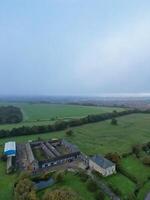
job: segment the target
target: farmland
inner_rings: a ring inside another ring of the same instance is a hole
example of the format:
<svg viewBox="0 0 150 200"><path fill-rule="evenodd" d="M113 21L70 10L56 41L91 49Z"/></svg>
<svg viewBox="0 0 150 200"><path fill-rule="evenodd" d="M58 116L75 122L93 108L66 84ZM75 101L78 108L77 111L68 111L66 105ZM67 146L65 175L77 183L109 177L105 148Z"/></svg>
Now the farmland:
<svg viewBox="0 0 150 200"><path fill-rule="evenodd" d="M105 154L109 152L117 152L121 154L131 151L131 147L135 144L139 144L147 142L150 140L150 114L134 114L118 118L118 126L111 125L110 120L105 121L96 123L93 123L72 128L73 132L73 136L66 136L65 131L61 131L49 133L45 133L36 135L21 136L10 138L0 139L1 149L4 142L11 140L15 140L17 142L24 142L30 140L36 140L39 136L43 139L58 138L68 138L66 139L79 147L81 151L89 155L98 154ZM58 113L49 115L51 110L45 112L48 108L43 111L37 111L36 106L38 105L31 105L36 108L34 108L31 115L30 110L30 105L22 104L22 108L24 115L24 123L32 123L34 120L34 123L45 123L44 120L48 120L48 118L50 123L52 117L74 117L83 116L88 114L92 114L108 111L113 108L105 108L89 107L81 106L81 111L80 113L76 106L59 105L63 106L64 114L63 113L59 115ZM140 161L132 156L122 160L122 164L126 170L136 176L139 180L143 181L147 178L150 173L149 168L144 166ZM123 197L124 197L135 189L135 184L126 177L120 174L115 175L117 176L108 177L107 182L112 184L122 192ZM1 199L12 199L10 197L14 180L17 175L5 175L4 163L0 162L0 171L2 175L0 182L2 186L2 195ZM139 193L138 200L143 200L143 197L148 193L149 189L149 183L146 183ZM71 186L77 190L78 180ZM69 185L70 176L66 177L66 187L68 183ZM84 193L85 189L83 184L82 188ZM42 119L43 121L37 121L38 119ZM39 106L46 107L43 104ZM52 105L47 105L48 106L52 107ZM58 107L55 104L54 107ZM71 110L69 112L69 106ZM9 125L6 125L6 129ZM92 195L90 198L93 199ZM43 113L47 112L47 114ZM9 193L6 191L10 191ZM82 197L82 190L81 195Z"/></svg>
<svg viewBox="0 0 150 200"><path fill-rule="evenodd" d="M55 104L34 103L0 103L0 105L13 105L21 108L24 117L23 122L16 124L12 124L0 125L0 129L8 129L17 128L21 126L26 126L43 125L50 124L54 122L55 120L60 119L66 119L75 118L79 117L86 116L89 114L99 114L107 112L111 112L114 110L120 111L124 109L119 108L107 107L84 106L69 105Z"/></svg>
<svg viewBox="0 0 150 200"><path fill-rule="evenodd" d="M130 151L133 144L148 142L150 137L150 122L149 124L150 118L150 114L134 114L130 115L118 118L118 126L115 126L111 125L109 120L102 122L101 122L90 124L85 125L74 128L73 131L74 133L72 137L66 138L73 143L74 143L79 146L80 149L84 152L90 155L91 154L99 153L101 154L105 154L109 152L117 152L122 153ZM18 142L23 142L29 140L34 140L40 137L44 139L55 138L62 138L67 137L65 133L65 131L61 131L57 132L49 133L35 135L23 136L1 139L0 142L1 144L8 140L12 139Z"/></svg>

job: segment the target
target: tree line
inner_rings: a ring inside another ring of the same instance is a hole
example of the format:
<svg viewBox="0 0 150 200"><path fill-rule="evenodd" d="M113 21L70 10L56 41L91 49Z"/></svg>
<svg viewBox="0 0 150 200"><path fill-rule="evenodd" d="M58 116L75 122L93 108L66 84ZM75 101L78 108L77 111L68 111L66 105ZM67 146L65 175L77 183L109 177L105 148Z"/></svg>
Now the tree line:
<svg viewBox="0 0 150 200"><path fill-rule="evenodd" d="M0 124L9 124L7 123L11 124L14 123L18 123L22 121L23 119L23 115L20 109L20 108L13 106L1 106L0 109Z"/></svg>
<svg viewBox="0 0 150 200"><path fill-rule="evenodd" d="M48 132L52 132L57 131L64 130L69 127L73 127L83 125L85 124L98 122L110 119L127 115L135 113L145 112L145 111L136 110L131 109L133 110L126 110L118 112L116 111L110 113L106 113L93 115L88 115L88 116L76 119L72 119L67 121L63 120L59 120L57 121L53 124L36 126L29 127L25 126L20 127L11 129L12 130L0 130L0 138L4 138L9 137L26 135L39 134ZM149 114L150 112L150 111L148 112ZM147 113L147 110L146 112Z"/></svg>

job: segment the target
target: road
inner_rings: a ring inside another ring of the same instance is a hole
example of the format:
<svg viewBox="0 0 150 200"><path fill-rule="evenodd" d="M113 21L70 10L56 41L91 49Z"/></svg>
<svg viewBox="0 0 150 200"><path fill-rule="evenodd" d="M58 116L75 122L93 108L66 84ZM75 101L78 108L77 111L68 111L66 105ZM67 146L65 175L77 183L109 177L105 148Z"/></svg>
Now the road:
<svg viewBox="0 0 150 200"><path fill-rule="evenodd" d="M146 200L150 200L150 193L148 193L145 199Z"/></svg>

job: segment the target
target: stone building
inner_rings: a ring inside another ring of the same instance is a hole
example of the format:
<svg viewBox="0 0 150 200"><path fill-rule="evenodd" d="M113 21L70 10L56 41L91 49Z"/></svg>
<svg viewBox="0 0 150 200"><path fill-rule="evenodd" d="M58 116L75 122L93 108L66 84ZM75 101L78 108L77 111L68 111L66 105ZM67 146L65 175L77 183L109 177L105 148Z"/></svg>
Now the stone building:
<svg viewBox="0 0 150 200"><path fill-rule="evenodd" d="M89 167L93 170L97 171L98 172L104 176L108 176L113 174L116 173L116 165L114 163L107 159L102 156L98 155L96 155L92 157L89 160Z"/></svg>

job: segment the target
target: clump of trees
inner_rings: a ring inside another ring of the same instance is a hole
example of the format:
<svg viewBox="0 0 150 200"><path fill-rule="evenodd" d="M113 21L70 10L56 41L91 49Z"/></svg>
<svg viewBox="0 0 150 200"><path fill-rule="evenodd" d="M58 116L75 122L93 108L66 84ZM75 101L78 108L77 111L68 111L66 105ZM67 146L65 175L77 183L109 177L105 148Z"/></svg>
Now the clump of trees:
<svg viewBox="0 0 150 200"><path fill-rule="evenodd" d="M22 121L23 119L23 115L20 108L13 106L1 106L0 109L0 124L16 123L18 123Z"/></svg>
<svg viewBox="0 0 150 200"><path fill-rule="evenodd" d="M27 173L22 173L19 177L17 183L15 185L14 192L15 200L37 200L36 192L34 186L32 182L29 178L29 174Z"/></svg>
<svg viewBox="0 0 150 200"><path fill-rule="evenodd" d="M117 165L120 163L121 157L118 153L114 152L116 153L109 153L105 155L105 159L106 157L107 159L112 161L113 162Z"/></svg>
<svg viewBox="0 0 150 200"><path fill-rule="evenodd" d="M150 142L147 143L142 146L143 151L145 151L145 153L150 154Z"/></svg>
<svg viewBox="0 0 150 200"><path fill-rule="evenodd" d="M132 147L132 153L136 155L137 159L138 158L140 157L140 153L142 149L141 145L137 145L139 144L135 145Z"/></svg>
<svg viewBox="0 0 150 200"><path fill-rule="evenodd" d="M86 171L81 170L77 172L77 175L80 177L81 181L86 182L87 181L89 177L85 172Z"/></svg>
<svg viewBox="0 0 150 200"><path fill-rule="evenodd" d="M71 189L69 188L63 188L59 189L56 189L52 191L47 191L45 194L43 198L43 200L81 200L81 199L78 194Z"/></svg>
<svg viewBox="0 0 150 200"><path fill-rule="evenodd" d="M55 175L54 177L57 183L60 183L64 181L64 173L66 172L62 171L58 171Z"/></svg>
<svg viewBox="0 0 150 200"><path fill-rule="evenodd" d="M116 118L112 118L111 123L113 125L118 125L118 122Z"/></svg>
<svg viewBox="0 0 150 200"><path fill-rule="evenodd" d="M66 130L66 135L68 136L72 136L73 134L73 130L69 128Z"/></svg>

